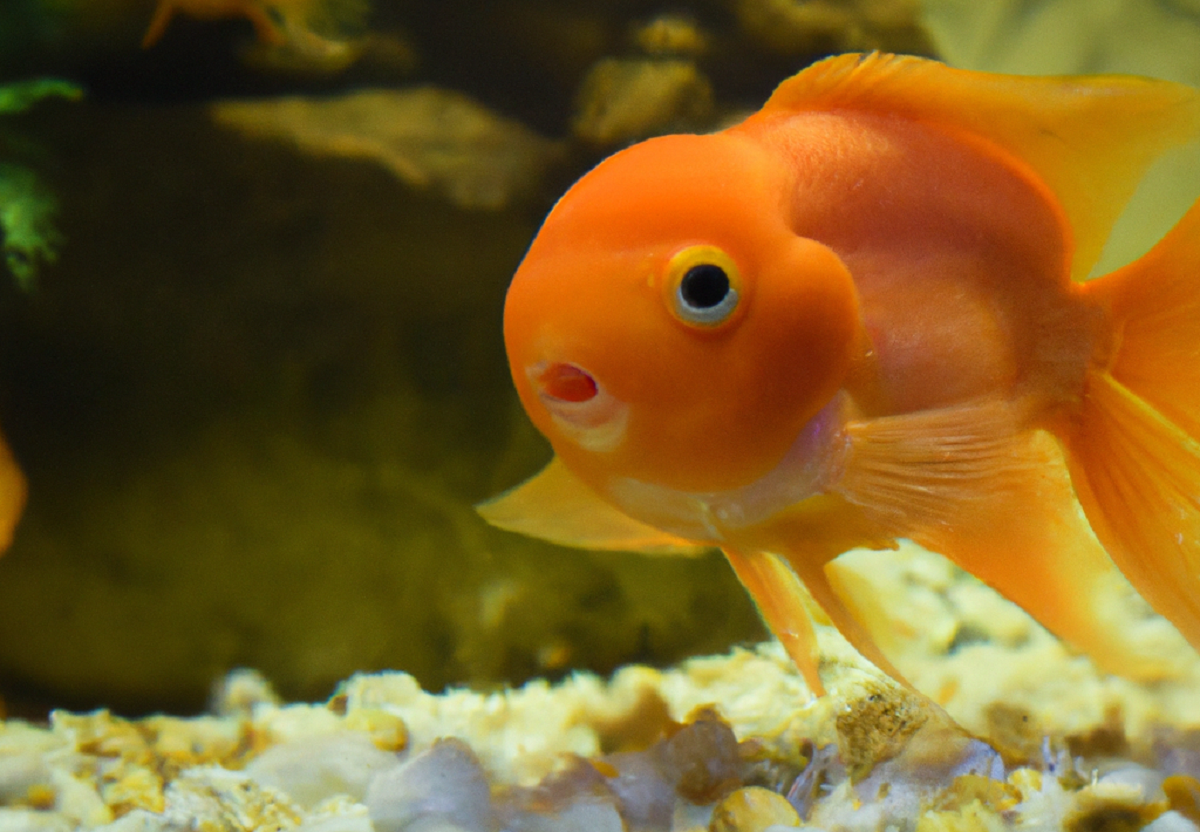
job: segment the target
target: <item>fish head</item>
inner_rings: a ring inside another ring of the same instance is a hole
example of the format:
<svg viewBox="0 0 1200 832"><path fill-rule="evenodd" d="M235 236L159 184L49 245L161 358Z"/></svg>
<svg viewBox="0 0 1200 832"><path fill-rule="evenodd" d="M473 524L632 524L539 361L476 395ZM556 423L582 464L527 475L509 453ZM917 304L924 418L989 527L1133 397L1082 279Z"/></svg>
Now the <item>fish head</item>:
<svg viewBox="0 0 1200 832"><path fill-rule="evenodd" d="M796 234L788 225L793 176L777 156L730 131L706 136L667 136L643 142L606 159L571 188L550 213L515 274L506 298L504 333L513 378L524 408L570 470L598 490L615 476L692 492L724 490L752 483L780 462L806 423L836 394L850 369L860 331L857 296L848 268L829 247Z"/></svg>

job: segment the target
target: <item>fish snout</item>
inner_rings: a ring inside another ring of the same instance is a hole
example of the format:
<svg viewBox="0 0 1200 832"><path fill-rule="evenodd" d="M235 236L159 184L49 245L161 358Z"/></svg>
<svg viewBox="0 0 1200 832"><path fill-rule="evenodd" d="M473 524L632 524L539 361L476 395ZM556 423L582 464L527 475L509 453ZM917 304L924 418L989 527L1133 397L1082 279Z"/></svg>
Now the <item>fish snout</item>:
<svg viewBox="0 0 1200 832"><path fill-rule="evenodd" d="M610 394L591 372L573 363L540 361L526 368L526 374L538 398L549 413L553 421L563 433L585 449L596 451L612 450L619 443L624 434L627 418L628 406Z"/></svg>

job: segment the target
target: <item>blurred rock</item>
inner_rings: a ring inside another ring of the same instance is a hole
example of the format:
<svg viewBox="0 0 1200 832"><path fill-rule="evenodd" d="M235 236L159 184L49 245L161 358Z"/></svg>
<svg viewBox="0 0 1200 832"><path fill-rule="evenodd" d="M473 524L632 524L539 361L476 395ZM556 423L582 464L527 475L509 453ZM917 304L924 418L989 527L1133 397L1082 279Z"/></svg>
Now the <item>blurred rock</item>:
<svg viewBox="0 0 1200 832"><path fill-rule="evenodd" d="M919 23L920 3L916 0L735 0L734 5L740 24L751 37L775 52L791 55L812 55L851 51L884 50L914 54L931 54L931 43Z"/></svg>
<svg viewBox="0 0 1200 832"><path fill-rule="evenodd" d="M673 55L698 57L707 51L710 45L708 37L692 17L682 14L665 13L635 27L634 42L639 49L647 55L656 56Z"/></svg>
<svg viewBox="0 0 1200 832"><path fill-rule="evenodd" d="M585 77L578 96L578 112L571 125L576 137L595 144L609 145L628 142L658 133L694 129L711 115L713 106L711 86L705 77L688 60L643 58L629 59L607 58L597 63Z"/></svg>
<svg viewBox="0 0 1200 832"><path fill-rule="evenodd" d="M219 102L211 106L215 120L251 136L288 139L307 152L373 160L411 186L432 189L461 207L498 209L536 190L547 168L559 154L557 146L514 121L497 116L462 94L431 88L405 90L373 90L350 93L333 99L292 97L275 100Z"/></svg>

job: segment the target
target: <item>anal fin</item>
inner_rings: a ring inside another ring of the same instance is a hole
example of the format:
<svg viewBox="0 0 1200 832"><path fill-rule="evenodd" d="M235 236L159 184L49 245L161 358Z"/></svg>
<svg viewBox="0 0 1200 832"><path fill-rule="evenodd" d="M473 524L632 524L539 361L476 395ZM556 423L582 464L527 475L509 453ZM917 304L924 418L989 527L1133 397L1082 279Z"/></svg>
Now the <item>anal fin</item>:
<svg viewBox="0 0 1200 832"><path fill-rule="evenodd" d="M727 547L724 552L739 579L754 600L764 620L804 678L810 690L817 696L824 696L825 690L819 672L820 661L813 625L803 598L803 591L797 577L785 563L771 553L759 552L743 553Z"/></svg>

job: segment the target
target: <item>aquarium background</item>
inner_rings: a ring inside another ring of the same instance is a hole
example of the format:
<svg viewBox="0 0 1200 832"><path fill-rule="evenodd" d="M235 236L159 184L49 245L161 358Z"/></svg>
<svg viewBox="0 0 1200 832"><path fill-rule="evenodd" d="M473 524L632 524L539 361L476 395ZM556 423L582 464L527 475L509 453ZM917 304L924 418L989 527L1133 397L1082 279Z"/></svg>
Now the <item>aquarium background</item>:
<svg viewBox="0 0 1200 832"><path fill-rule="evenodd" d="M0 84L60 78L43 100L0 115L0 205L8 272L0 283L0 423L29 481L29 503L12 548L0 561L0 694L12 712L105 705L127 713L202 709L214 680L235 666L258 668L287 699L321 699L354 671L404 669L430 691L461 682L484 688L639 661L660 665L765 637L749 600L720 556L671 559L559 549L487 528L470 507L533 474L550 456L512 394L499 326L506 284L542 217L571 180L616 148L658 132L712 129L759 106L777 82L832 51L881 49L943 57L960 66L1009 72L1137 72L1200 84L1200 6L1186 0L971 2L967 0L697 0L676 3L448 0L256 0L281 35L267 42L243 14L209 20L180 10L156 44L142 48L154 0L6 0L0 7ZM1114 266L1155 240L1200 190L1194 147L1157 173L1105 261Z"/></svg>

